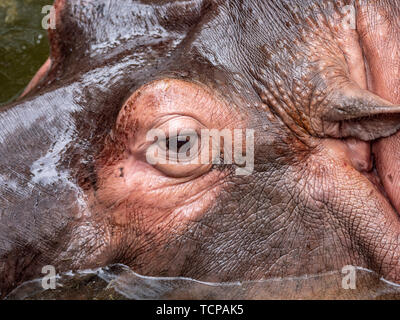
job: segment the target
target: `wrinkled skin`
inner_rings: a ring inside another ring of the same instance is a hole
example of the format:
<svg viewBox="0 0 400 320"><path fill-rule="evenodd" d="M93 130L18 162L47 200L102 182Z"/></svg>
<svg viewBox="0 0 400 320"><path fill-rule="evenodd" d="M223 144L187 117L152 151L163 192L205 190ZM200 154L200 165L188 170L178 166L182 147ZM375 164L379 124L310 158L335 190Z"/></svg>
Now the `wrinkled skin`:
<svg viewBox="0 0 400 320"><path fill-rule="evenodd" d="M348 264L372 269L390 281L400 282L400 223L397 211L400 207L396 188L400 138L396 133L400 127L400 38L400 5L397 0L356 1L356 31L342 24L345 1L206 1L158 1L56 0L57 28L50 31L51 57L32 82L21 100L0 111L0 287L3 296L21 282L39 276L43 265L53 264L59 271L124 263L140 274L156 276L183 276L208 281L253 280L311 274L341 269ZM189 169L179 166L152 166L144 160L145 133L159 123L167 123L178 118L177 125L193 128L255 129L255 169L250 176L236 176L235 165L195 166Z"/></svg>

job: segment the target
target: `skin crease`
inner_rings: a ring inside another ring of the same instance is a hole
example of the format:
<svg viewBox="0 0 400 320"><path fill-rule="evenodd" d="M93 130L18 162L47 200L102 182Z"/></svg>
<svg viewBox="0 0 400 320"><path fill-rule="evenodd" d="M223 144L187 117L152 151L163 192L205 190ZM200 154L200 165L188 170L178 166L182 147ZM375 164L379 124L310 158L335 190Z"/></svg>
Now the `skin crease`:
<svg viewBox="0 0 400 320"><path fill-rule="evenodd" d="M395 0L377 1L375 5L357 2L357 30L346 29L341 23L345 1L182 1L176 2L84 1L56 1L57 29L50 31L51 67L22 100L0 110L0 194L0 286L2 297L21 282L39 276L42 265L53 264L59 272L107 265L111 263L124 263L140 274L156 276L183 276L208 281L258 280L276 277L300 276L340 270L346 265L365 267L392 281L400 282L399 217L391 202L373 181L371 144L381 173L392 165L379 162L380 148L389 146L395 155L396 137L388 138L400 128L398 99L388 94L397 86L396 69L389 64L385 72L377 72L378 67L393 62L391 49L399 45L396 36L377 41L389 29L399 34L392 16L388 25L376 23L374 18L400 10ZM153 127L171 123L171 119L178 119L174 123L193 127L255 129L255 171L249 176L235 176L236 165L195 166L190 169L149 165L144 158L146 132ZM255 291L248 298L261 297ZM314 288L303 288L309 294ZM371 11L368 16L360 8Z"/></svg>

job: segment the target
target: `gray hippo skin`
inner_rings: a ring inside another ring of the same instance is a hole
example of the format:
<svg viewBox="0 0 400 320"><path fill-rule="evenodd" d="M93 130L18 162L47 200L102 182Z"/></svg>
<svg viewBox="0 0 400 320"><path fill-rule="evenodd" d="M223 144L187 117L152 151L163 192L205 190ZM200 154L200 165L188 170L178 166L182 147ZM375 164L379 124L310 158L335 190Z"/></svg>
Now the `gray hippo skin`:
<svg viewBox="0 0 400 320"><path fill-rule="evenodd" d="M270 0L243 0L227 1L207 0L155 1L145 0L56 0L56 28L49 31L52 54L19 101L0 110L0 287L2 297L22 282L40 276L43 266L52 265L60 272L123 263L142 275L188 277L204 281L219 282L308 275L340 270L347 264L371 269L387 280L400 283L400 200L399 196L400 125L400 4L398 0L354 1ZM236 175L237 165L150 165L146 160L146 133L151 129L172 123L180 129L255 129L254 171L249 175ZM351 8L355 9L355 20L351 21Z"/></svg>

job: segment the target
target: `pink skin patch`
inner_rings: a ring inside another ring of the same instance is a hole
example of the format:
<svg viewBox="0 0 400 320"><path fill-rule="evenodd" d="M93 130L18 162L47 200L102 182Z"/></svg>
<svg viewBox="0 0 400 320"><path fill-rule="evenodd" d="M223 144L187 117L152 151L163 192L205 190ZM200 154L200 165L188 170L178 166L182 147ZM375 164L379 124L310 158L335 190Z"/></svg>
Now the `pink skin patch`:
<svg viewBox="0 0 400 320"><path fill-rule="evenodd" d="M359 22L361 27L368 31L362 32L363 36L361 40L365 54L367 76L369 90L383 98L395 104L400 104L400 39L398 26L387 17L394 14L381 9L374 14L374 20L371 24L364 21ZM394 207L400 212L400 133L398 133L391 137L383 139L373 145L373 150L376 160L376 166L380 176L383 185Z"/></svg>
<svg viewBox="0 0 400 320"><path fill-rule="evenodd" d="M33 89L39 85L39 84L42 80L48 73L51 67L51 60L49 57L44 64L43 64L39 70L35 75L23 92L20 97L21 98L25 96Z"/></svg>

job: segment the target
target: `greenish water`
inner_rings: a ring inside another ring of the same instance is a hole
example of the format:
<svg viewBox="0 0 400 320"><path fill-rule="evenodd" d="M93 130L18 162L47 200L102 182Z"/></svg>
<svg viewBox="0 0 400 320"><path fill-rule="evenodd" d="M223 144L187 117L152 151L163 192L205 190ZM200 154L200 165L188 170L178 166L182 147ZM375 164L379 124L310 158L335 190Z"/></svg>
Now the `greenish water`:
<svg viewBox="0 0 400 320"><path fill-rule="evenodd" d="M40 67L46 60L49 54L49 46L47 38L47 31L42 28L42 20L46 14L42 14L42 7L49 4L52 4L53 0L0 0L0 105L10 102L20 94Z"/></svg>

